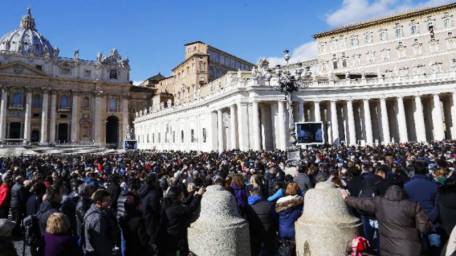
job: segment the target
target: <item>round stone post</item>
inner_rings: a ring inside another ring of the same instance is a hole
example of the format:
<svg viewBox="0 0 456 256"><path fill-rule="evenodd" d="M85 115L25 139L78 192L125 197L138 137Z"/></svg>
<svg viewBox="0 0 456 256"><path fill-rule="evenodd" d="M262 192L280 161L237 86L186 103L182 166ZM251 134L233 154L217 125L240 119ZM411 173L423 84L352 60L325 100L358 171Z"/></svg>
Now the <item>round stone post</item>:
<svg viewBox="0 0 456 256"><path fill-rule="evenodd" d="M233 195L218 185L208 186L201 202L201 209L199 218L188 228L188 241L190 251L196 255L201 256L211 256L215 255L222 256L238 256L236 255L250 256L250 242L249 227L247 221L243 219L239 216L235 199Z"/></svg>
<svg viewBox="0 0 456 256"><path fill-rule="evenodd" d="M349 214L348 209L339 192L333 183L329 182L319 182L314 189L312 189L306 192L304 202L304 207L302 216L295 222L296 242L296 250L298 256L316 255L344 255L352 240L357 234L357 228L360 224L359 219Z"/></svg>

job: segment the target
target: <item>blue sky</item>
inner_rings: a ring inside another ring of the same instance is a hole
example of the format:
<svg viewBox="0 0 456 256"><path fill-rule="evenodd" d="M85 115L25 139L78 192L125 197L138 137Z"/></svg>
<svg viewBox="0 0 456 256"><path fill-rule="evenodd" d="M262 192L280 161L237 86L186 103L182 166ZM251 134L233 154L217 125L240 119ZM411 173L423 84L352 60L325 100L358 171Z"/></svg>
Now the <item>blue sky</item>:
<svg viewBox="0 0 456 256"><path fill-rule="evenodd" d="M200 40L255 63L261 57L279 56L284 48L292 49L296 60L309 58L315 55L315 48L311 38L313 34L341 25L426 5L434 5L453 2L450 0L256 0L34 0L2 0L2 7L0 11L0 35L15 29L27 7L31 7L37 23L37 30L50 40L54 47L60 48L61 55L70 57L75 49L79 49L82 59L94 59L98 51L108 54L111 48L117 48L121 55L130 59L132 80L139 81L159 72L169 75L171 68L183 60L184 52L183 45L189 41Z"/></svg>

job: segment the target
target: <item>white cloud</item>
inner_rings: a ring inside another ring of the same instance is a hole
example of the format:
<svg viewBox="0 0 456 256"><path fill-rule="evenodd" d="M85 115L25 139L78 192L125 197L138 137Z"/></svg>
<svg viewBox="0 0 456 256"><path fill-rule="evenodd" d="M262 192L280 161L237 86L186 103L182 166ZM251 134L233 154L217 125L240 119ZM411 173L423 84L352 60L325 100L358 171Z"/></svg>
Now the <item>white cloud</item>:
<svg viewBox="0 0 456 256"><path fill-rule="evenodd" d="M139 85L144 81L131 81L134 83L132 84L136 86Z"/></svg>
<svg viewBox="0 0 456 256"><path fill-rule="evenodd" d="M343 0L342 6L338 9L328 14L326 18L327 24L333 27L340 26L380 17L403 11L414 8L418 8L446 4L454 1L452 0L430 0L420 3L416 3L416 1L410 0L375 0L371 1L367 0Z"/></svg>
<svg viewBox="0 0 456 256"><path fill-rule="evenodd" d="M298 62L315 58L317 55L317 45L315 41L311 41L313 42L307 42L301 45L290 52L291 58L289 62L294 63ZM282 57L267 57L268 61L270 62L270 67L274 66L278 64L283 65L285 62Z"/></svg>

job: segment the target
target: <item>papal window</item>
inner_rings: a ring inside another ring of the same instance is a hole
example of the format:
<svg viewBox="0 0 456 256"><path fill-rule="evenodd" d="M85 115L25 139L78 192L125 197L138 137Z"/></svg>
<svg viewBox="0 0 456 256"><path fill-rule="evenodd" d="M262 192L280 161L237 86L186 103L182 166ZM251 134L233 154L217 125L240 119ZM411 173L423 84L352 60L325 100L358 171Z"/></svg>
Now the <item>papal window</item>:
<svg viewBox="0 0 456 256"><path fill-rule="evenodd" d="M65 95L61 95L59 99L59 109L69 109L70 107L69 96Z"/></svg>
<svg viewBox="0 0 456 256"><path fill-rule="evenodd" d="M10 107L17 108L22 108L24 103L24 97L22 92L16 92L12 94L10 103Z"/></svg>

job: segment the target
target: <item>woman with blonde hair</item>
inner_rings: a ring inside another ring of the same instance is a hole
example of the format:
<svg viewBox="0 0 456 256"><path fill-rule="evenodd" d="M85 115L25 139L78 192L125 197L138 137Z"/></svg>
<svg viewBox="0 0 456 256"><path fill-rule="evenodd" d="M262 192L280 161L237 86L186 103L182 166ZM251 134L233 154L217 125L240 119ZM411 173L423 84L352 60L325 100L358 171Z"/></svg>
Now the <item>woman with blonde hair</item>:
<svg viewBox="0 0 456 256"><path fill-rule="evenodd" d="M56 212L52 214L48 217L44 238L44 256L80 256L81 252L77 246L75 238L71 236L70 231L70 222L68 218L64 213Z"/></svg>

